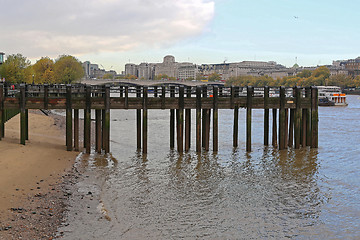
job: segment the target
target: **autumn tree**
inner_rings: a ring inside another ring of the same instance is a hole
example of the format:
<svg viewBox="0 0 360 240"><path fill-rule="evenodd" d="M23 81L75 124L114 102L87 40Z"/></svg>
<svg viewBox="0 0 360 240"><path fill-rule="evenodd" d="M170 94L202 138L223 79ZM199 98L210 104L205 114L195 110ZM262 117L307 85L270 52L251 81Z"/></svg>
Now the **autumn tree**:
<svg viewBox="0 0 360 240"><path fill-rule="evenodd" d="M44 57L39 60L33 65L34 77L34 83L38 84L47 83L55 83L54 61L52 60L48 57Z"/></svg>
<svg viewBox="0 0 360 240"><path fill-rule="evenodd" d="M6 79L7 82L19 83L26 82L30 77L31 76L30 61L25 57L20 54L12 54L14 55L9 55L6 60L1 66L0 71L0 75L1 77Z"/></svg>
<svg viewBox="0 0 360 240"><path fill-rule="evenodd" d="M109 73L105 73L107 74L104 74L102 78L105 79L113 79L114 78L114 74Z"/></svg>
<svg viewBox="0 0 360 240"><path fill-rule="evenodd" d="M208 80L209 81L220 81L221 80L221 76L220 75L216 73L213 73L209 75Z"/></svg>
<svg viewBox="0 0 360 240"><path fill-rule="evenodd" d="M55 78L57 83L72 83L80 79L84 76L84 71L81 64L75 57L68 55L62 55L56 60L54 66Z"/></svg>

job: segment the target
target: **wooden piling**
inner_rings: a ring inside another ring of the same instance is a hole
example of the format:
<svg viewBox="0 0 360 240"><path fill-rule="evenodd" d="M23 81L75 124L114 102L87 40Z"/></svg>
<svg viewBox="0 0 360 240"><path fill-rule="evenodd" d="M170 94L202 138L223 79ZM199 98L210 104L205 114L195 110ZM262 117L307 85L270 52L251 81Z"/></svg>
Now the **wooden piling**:
<svg viewBox="0 0 360 240"><path fill-rule="evenodd" d="M205 143L204 145L205 151L209 151L210 135L210 127L211 113L211 109L206 109L206 113L205 126L205 134L204 139Z"/></svg>
<svg viewBox="0 0 360 240"><path fill-rule="evenodd" d="M180 86L179 89L179 93L178 106L179 106L177 118L177 123L178 121L177 128L177 139L178 145L177 143L179 153L183 153L183 143L184 135L183 137L184 127L184 86Z"/></svg>
<svg viewBox="0 0 360 240"><path fill-rule="evenodd" d="M288 143L288 146L291 147L293 146L294 138L294 123L295 109L290 109L290 113L289 126Z"/></svg>
<svg viewBox="0 0 360 240"><path fill-rule="evenodd" d="M294 120L294 131L295 145L295 149L299 149L301 144L301 120L302 116L301 103L301 90L299 87L295 87L295 94L296 106Z"/></svg>
<svg viewBox="0 0 360 240"><path fill-rule="evenodd" d="M26 85L22 84L20 86L20 97L19 101L20 105L20 143L23 145L25 145L26 135L26 125L25 106L26 102L25 91L25 86Z"/></svg>
<svg viewBox="0 0 360 240"><path fill-rule="evenodd" d="M238 135L239 127L238 129L239 115L239 108L237 104L235 106L235 97L239 97L238 96L236 93L237 88L232 86L231 87L231 108L235 109L234 110L234 114L233 131L233 147L238 147Z"/></svg>
<svg viewBox="0 0 360 240"><path fill-rule="evenodd" d="M103 120L104 122L104 130L103 128L105 140L104 143L104 149L105 153L109 153L110 151L110 87L111 86L107 85L105 87L105 97L104 101L105 105L105 116Z"/></svg>
<svg viewBox="0 0 360 240"><path fill-rule="evenodd" d="M175 111L174 109L170 109L170 148L173 149L175 145ZM174 98L175 96L175 88L176 87L172 86L170 88L170 98Z"/></svg>
<svg viewBox="0 0 360 240"><path fill-rule="evenodd" d="M72 131L72 87L69 83L67 86L66 84L66 147L67 151L72 151L72 138L73 140Z"/></svg>
<svg viewBox="0 0 360 240"><path fill-rule="evenodd" d="M148 123L148 111L147 107L148 103L148 87L145 87L144 85L143 90L143 135L143 139L142 143L143 147L143 154L147 154L147 143Z"/></svg>
<svg viewBox="0 0 360 240"><path fill-rule="evenodd" d="M28 121L29 120L28 113L28 109L25 109L25 140L28 140L29 138L29 130ZM28 86L30 85L26 84L25 85L25 98L29 97L28 96Z"/></svg>
<svg viewBox="0 0 360 240"><path fill-rule="evenodd" d="M119 93L120 97L123 97L123 86L120 86L119 89Z"/></svg>
<svg viewBox="0 0 360 240"><path fill-rule="evenodd" d="M198 86L196 88L196 150L199 154L201 151L201 88L202 87Z"/></svg>
<svg viewBox="0 0 360 240"><path fill-rule="evenodd" d="M161 91L161 109L165 109L165 103L166 91L166 87L164 86L162 86Z"/></svg>
<svg viewBox="0 0 360 240"><path fill-rule="evenodd" d="M44 89L44 109L48 109L48 104L49 100L48 102L49 96L49 88L48 84L45 84L43 85Z"/></svg>
<svg viewBox="0 0 360 240"><path fill-rule="evenodd" d="M305 119L306 123L306 146L311 146L312 139L311 138L312 131L311 130L311 108L307 108L309 109L306 109L306 115ZM305 92L305 96L311 103L311 91L310 87L306 87Z"/></svg>
<svg viewBox="0 0 360 240"><path fill-rule="evenodd" d="M269 145L269 109L268 105L269 97L269 88L270 87L266 86L264 88L264 145L267 146Z"/></svg>
<svg viewBox="0 0 360 240"><path fill-rule="evenodd" d="M102 133L101 120L101 116L102 114L100 109L96 109L95 112L95 130L96 134L95 139L96 137L95 149L97 153L101 153L102 149Z"/></svg>
<svg viewBox="0 0 360 240"><path fill-rule="evenodd" d="M219 87L215 86L213 88L213 152L218 152L218 88Z"/></svg>
<svg viewBox="0 0 360 240"><path fill-rule="evenodd" d="M154 97L158 97L158 87L156 86L154 86Z"/></svg>
<svg viewBox="0 0 360 240"><path fill-rule="evenodd" d="M91 89L92 89L91 85L86 85L85 89L86 95L86 104L84 114L84 146L86 150L86 153L90 154L91 150Z"/></svg>
<svg viewBox="0 0 360 240"><path fill-rule="evenodd" d="M286 119L285 108L285 100L286 102L285 95L285 87L281 86L280 89L280 99L279 118L279 150L281 150L285 149L286 138L285 137L285 123Z"/></svg>
<svg viewBox="0 0 360 240"><path fill-rule="evenodd" d="M141 141L142 143L141 136L141 118L141 109L137 109L136 112L136 122L137 144L137 148L138 150L141 149ZM142 87L138 86L136 88L136 96L137 98L141 98L141 88Z"/></svg>
<svg viewBox="0 0 360 240"><path fill-rule="evenodd" d="M75 151L79 151L79 109L74 109L74 149Z"/></svg>
<svg viewBox="0 0 360 240"><path fill-rule="evenodd" d="M125 109L128 109L129 107L128 98L129 100L129 90L128 86L125 86L125 99L124 103L125 105Z"/></svg>
<svg viewBox="0 0 360 240"><path fill-rule="evenodd" d="M247 112L246 123L247 121L246 128L246 150L247 152L251 152L251 133L252 115L252 106L253 90L254 92L253 87L249 86L247 88L247 108Z"/></svg>
<svg viewBox="0 0 360 240"><path fill-rule="evenodd" d="M311 90L311 136L312 134L311 141L311 147L314 148L318 148L318 90L316 87L312 87Z"/></svg>
<svg viewBox="0 0 360 240"><path fill-rule="evenodd" d="M185 150L186 152L189 151L191 144L191 109L186 109L185 112ZM185 89L187 89L187 98L191 98L191 86L189 86Z"/></svg>
<svg viewBox="0 0 360 240"><path fill-rule="evenodd" d="M272 129L272 143L273 147L277 147L278 143L277 145L277 109L272 109L272 122L273 120Z"/></svg>
<svg viewBox="0 0 360 240"><path fill-rule="evenodd" d="M202 147L205 147L206 143L206 124L208 116L207 115L208 112L207 109L202 109ZM207 98L207 88L206 86L202 86L202 96L203 98Z"/></svg>

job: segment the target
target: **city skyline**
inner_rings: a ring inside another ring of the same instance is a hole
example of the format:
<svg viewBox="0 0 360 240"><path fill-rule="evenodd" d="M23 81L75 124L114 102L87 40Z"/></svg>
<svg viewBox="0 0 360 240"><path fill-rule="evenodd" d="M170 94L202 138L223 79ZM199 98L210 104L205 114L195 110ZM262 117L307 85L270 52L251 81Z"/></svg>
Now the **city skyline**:
<svg viewBox="0 0 360 240"><path fill-rule="evenodd" d="M307 0L295 2L287 0L269 1L263 0L251 1L219 0L208 0L152 1L138 0L130 4L123 0L95 1L74 0L65 2L57 0L49 2L44 0L26 1L3 1L0 2L4 11L0 27L3 31L0 40L0 51L10 54L21 53L34 62L42 57L56 58L60 55L67 54L75 56L82 62L87 61L98 63L108 70L123 71L126 63L156 62L161 63L164 55L174 55L179 62L191 62L197 64L250 61L275 61L288 67L296 63L302 66L312 66L330 64L335 60L356 58L360 52L360 46L355 42L359 37L357 26L360 19L356 12L360 4L352 1L341 2L320 0L315 2Z"/></svg>

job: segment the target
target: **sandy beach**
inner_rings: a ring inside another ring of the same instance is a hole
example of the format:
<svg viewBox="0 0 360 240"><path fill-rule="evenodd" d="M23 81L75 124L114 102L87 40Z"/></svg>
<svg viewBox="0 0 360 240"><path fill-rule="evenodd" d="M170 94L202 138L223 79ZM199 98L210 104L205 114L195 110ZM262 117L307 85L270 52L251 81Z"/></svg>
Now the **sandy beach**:
<svg viewBox="0 0 360 240"><path fill-rule="evenodd" d="M49 117L37 112L31 112L29 115L29 139L24 147L24 145L19 144L19 114L5 124L5 137L0 142L0 239L52 239L62 219L65 208L64 203L67 197L67 195L72 195L66 191L64 182L71 181L72 169L74 162L78 152L66 152L63 124L61 117Z"/></svg>

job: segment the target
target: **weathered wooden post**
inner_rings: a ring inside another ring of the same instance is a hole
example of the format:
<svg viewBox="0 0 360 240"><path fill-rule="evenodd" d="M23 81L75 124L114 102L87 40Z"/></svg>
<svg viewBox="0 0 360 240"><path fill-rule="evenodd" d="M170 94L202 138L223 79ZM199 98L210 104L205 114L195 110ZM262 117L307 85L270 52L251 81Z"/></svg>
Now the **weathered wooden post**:
<svg viewBox="0 0 360 240"><path fill-rule="evenodd" d="M102 149L102 131L101 122L101 118L102 112L101 114L101 109L96 109L95 112L95 130L96 134L95 139L96 137L95 144L95 149L97 153L101 153Z"/></svg>
<svg viewBox="0 0 360 240"><path fill-rule="evenodd" d="M175 145L175 111L174 109L170 109L170 148L173 149ZM170 88L170 98L174 98L175 96L175 88L176 87L172 86Z"/></svg>
<svg viewBox="0 0 360 240"><path fill-rule="evenodd" d="M72 110L72 86L69 84L67 84L66 87L66 145L67 151L72 151Z"/></svg>
<svg viewBox="0 0 360 240"><path fill-rule="evenodd" d="M48 104L49 100L48 102L49 96L49 88L48 84L44 84L43 88L44 86L44 109L48 109Z"/></svg>
<svg viewBox="0 0 360 240"><path fill-rule="evenodd" d="M129 105L128 101L129 97L129 87L127 86L125 86L125 102L124 100L125 109L128 109Z"/></svg>
<svg viewBox="0 0 360 240"><path fill-rule="evenodd" d="M111 86L107 85L105 87L105 107L105 115L103 120L104 122L104 127L103 131L105 132L104 137L105 135L104 149L106 154L110 152L110 87Z"/></svg>
<svg viewBox="0 0 360 240"><path fill-rule="evenodd" d="M143 90L143 135L143 143L142 141L143 147L143 154L147 154L147 142L148 120L148 111L147 107L148 103L148 87L145 87L144 85Z"/></svg>
<svg viewBox="0 0 360 240"><path fill-rule="evenodd" d="M177 136L177 141L178 151L179 153L183 153L183 142L184 136L183 138L184 126L184 86L180 86L179 88L178 111L177 119L178 124L177 129L178 127Z"/></svg>
<svg viewBox="0 0 360 240"><path fill-rule="evenodd" d="M164 111L165 107L165 103L166 91L166 87L164 86L162 86L161 91L161 109L163 109Z"/></svg>
<svg viewBox="0 0 360 240"><path fill-rule="evenodd" d="M252 112L252 105L253 91L254 91L252 86L248 86L247 89L247 112L246 123L247 121L246 128L246 150L247 152L251 152L251 130Z"/></svg>
<svg viewBox="0 0 360 240"><path fill-rule="evenodd" d="M137 109L136 112L136 124L137 142L137 148L138 150L141 149L141 130L142 132L141 125L141 109ZM136 88L136 96L137 98L141 98L141 88L142 87L138 86Z"/></svg>
<svg viewBox="0 0 360 240"><path fill-rule="evenodd" d="M306 122L306 146L311 146L311 140L312 142L311 135L311 107L306 109L306 118L305 116ZM310 104L312 100L311 95L311 91L310 87L306 87L305 92L305 96L310 102Z"/></svg>
<svg viewBox="0 0 360 240"><path fill-rule="evenodd" d="M123 86L119 86L119 89L120 97L123 97Z"/></svg>
<svg viewBox="0 0 360 240"><path fill-rule="evenodd" d="M85 92L86 104L84 112L84 146L86 150L86 153L90 154L91 150L91 89L92 89L91 85L86 85L85 88Z"/></svg>
<svg viewBox="0 0 360 240"><path fill-rule="evenodd" d="M75 151L79 151L79 109L74 109L74 149Z"/></svg>
<svg viewBox="0 0 360 240"><path fill-rule="evenodd" d="M25 140L28 140L29 138L29 134L28 136L29 131L28 122L28 109L25 109ZM28 87L29 85L27 84L25 84L25 96L27 99L28 95L28 90L29 92Z"/></svg>
<svg viewBox="0 0 360 240"><path fill-rule="evenodd" d="M295 91L296 107L295 111L294 128L295 145L295 149L299 149L301 144L301 120L302 116L301 105L301 89L297 86L296 88L295 86Z"/></svg>
<svg viewBox="0 0 360 240"><path fill-rule="evenodd" d="M186 109L185 112L185 150L186 152L189 151L191 144L191 109ZM187 89L187 98L191 98L191 86L189 86L185 89Z"/></svg>
<svg viewBox="0 0 360 240"><path fill-rule="evenodd" d="M285 98L285 89L282 85L280 88L280 98L279 117L279 150L281 150L285 149L285 145L286 141L285 132L286 125L285 120L286 122L285 104L286 99Z"/></svg>
<svg viewBox="0 0 360 240"><path fill-rule="evenodd" d="M20 97L19 101L20 105L20 143L23 145L25 145L26 135L26 115L25 117L26 108L25 110L26 104L25 90L25 86L24 84L20 84Z"/></svg>
<svg viewBox="0 0 360 240"><path fill-rule="evenodd" d="M270 87L266 86L264 88L264 145L267 146L269 145L269 109L268 105L269 97L269 88Z"/></svg>
<svg viewBox="0 0 360 240"><path fill-rule="evenodd" d="M158 87L156 86L154 86L154 97L158 97Z"/></svg>
<svg viewBox="0 0 360 240"><path fill-rule="evenodd" d="M206 141L206 132L207 134L206 128L206 124L208 116L207 115L207 109L202 109L202 147L205 147ZM203 99L207 98L207 88L206 86L202 86L202 95Z"/></svg>
<svg viewBox="0 0 360 240"><path fill-rule="evenodd" d="M278 145L277 142L277 109L275 108L273 109L272 110L272 118L273 122L272 127L272 143L273 147L276 147Z"/></svg>
<svg viewBox="0 0 360 240"><path fill-rule="evenodd" d="M196 88L196 150L199 154L201 151L201 114L201 88L202 87L198 86Z"/></svg>
<svg viewBox="0 0 360 240"><path fill-rule="evenodd" d="M4 136L4 86L1 82L0 85L0 141Z"/></svg>
<svg viewBox="0 0 360 240"><path fill-rule="evenodd" d="M295 109L290 109L290 113L289 126L288 143L288 146L291 147L293 146L294 138L294 121L295 113Z"/></svg>
<svg viewBox="0 0 360 240"><path fill-rule="evenodd" d="M239 109L237 103L235 106L235 97L237 97L236 93L236 88L232 86L231 87L231 108L235 109L234 110L234 115L233 132L233 147L238 147L238 129L239 113Z"/></svg>
<svg viewBox="0 0 360 240"><path fill-rule="evenodd" d="M312 134L311 147L314 148L318 148L318 90L316 87L312 87L311 90L311 130Z"/></svg>
<svg viewBox="0 0 360 240"><path fill-rule="evenodd" d="M217 152L218 150L218 88L219 87L215 86L213 88L213 152Z"/></svg>
<svg viewBox="0 0 360 240"><path fill-rule="evenodd" d="M301 143L302 147L304 147L306 146L307 134L307 110L308 109L304 108L302 110L301 128ZM300 90L302 96L303 89L301 88ZM305 91L305 97L307 97L306 92L306 88Z"/></svg>

